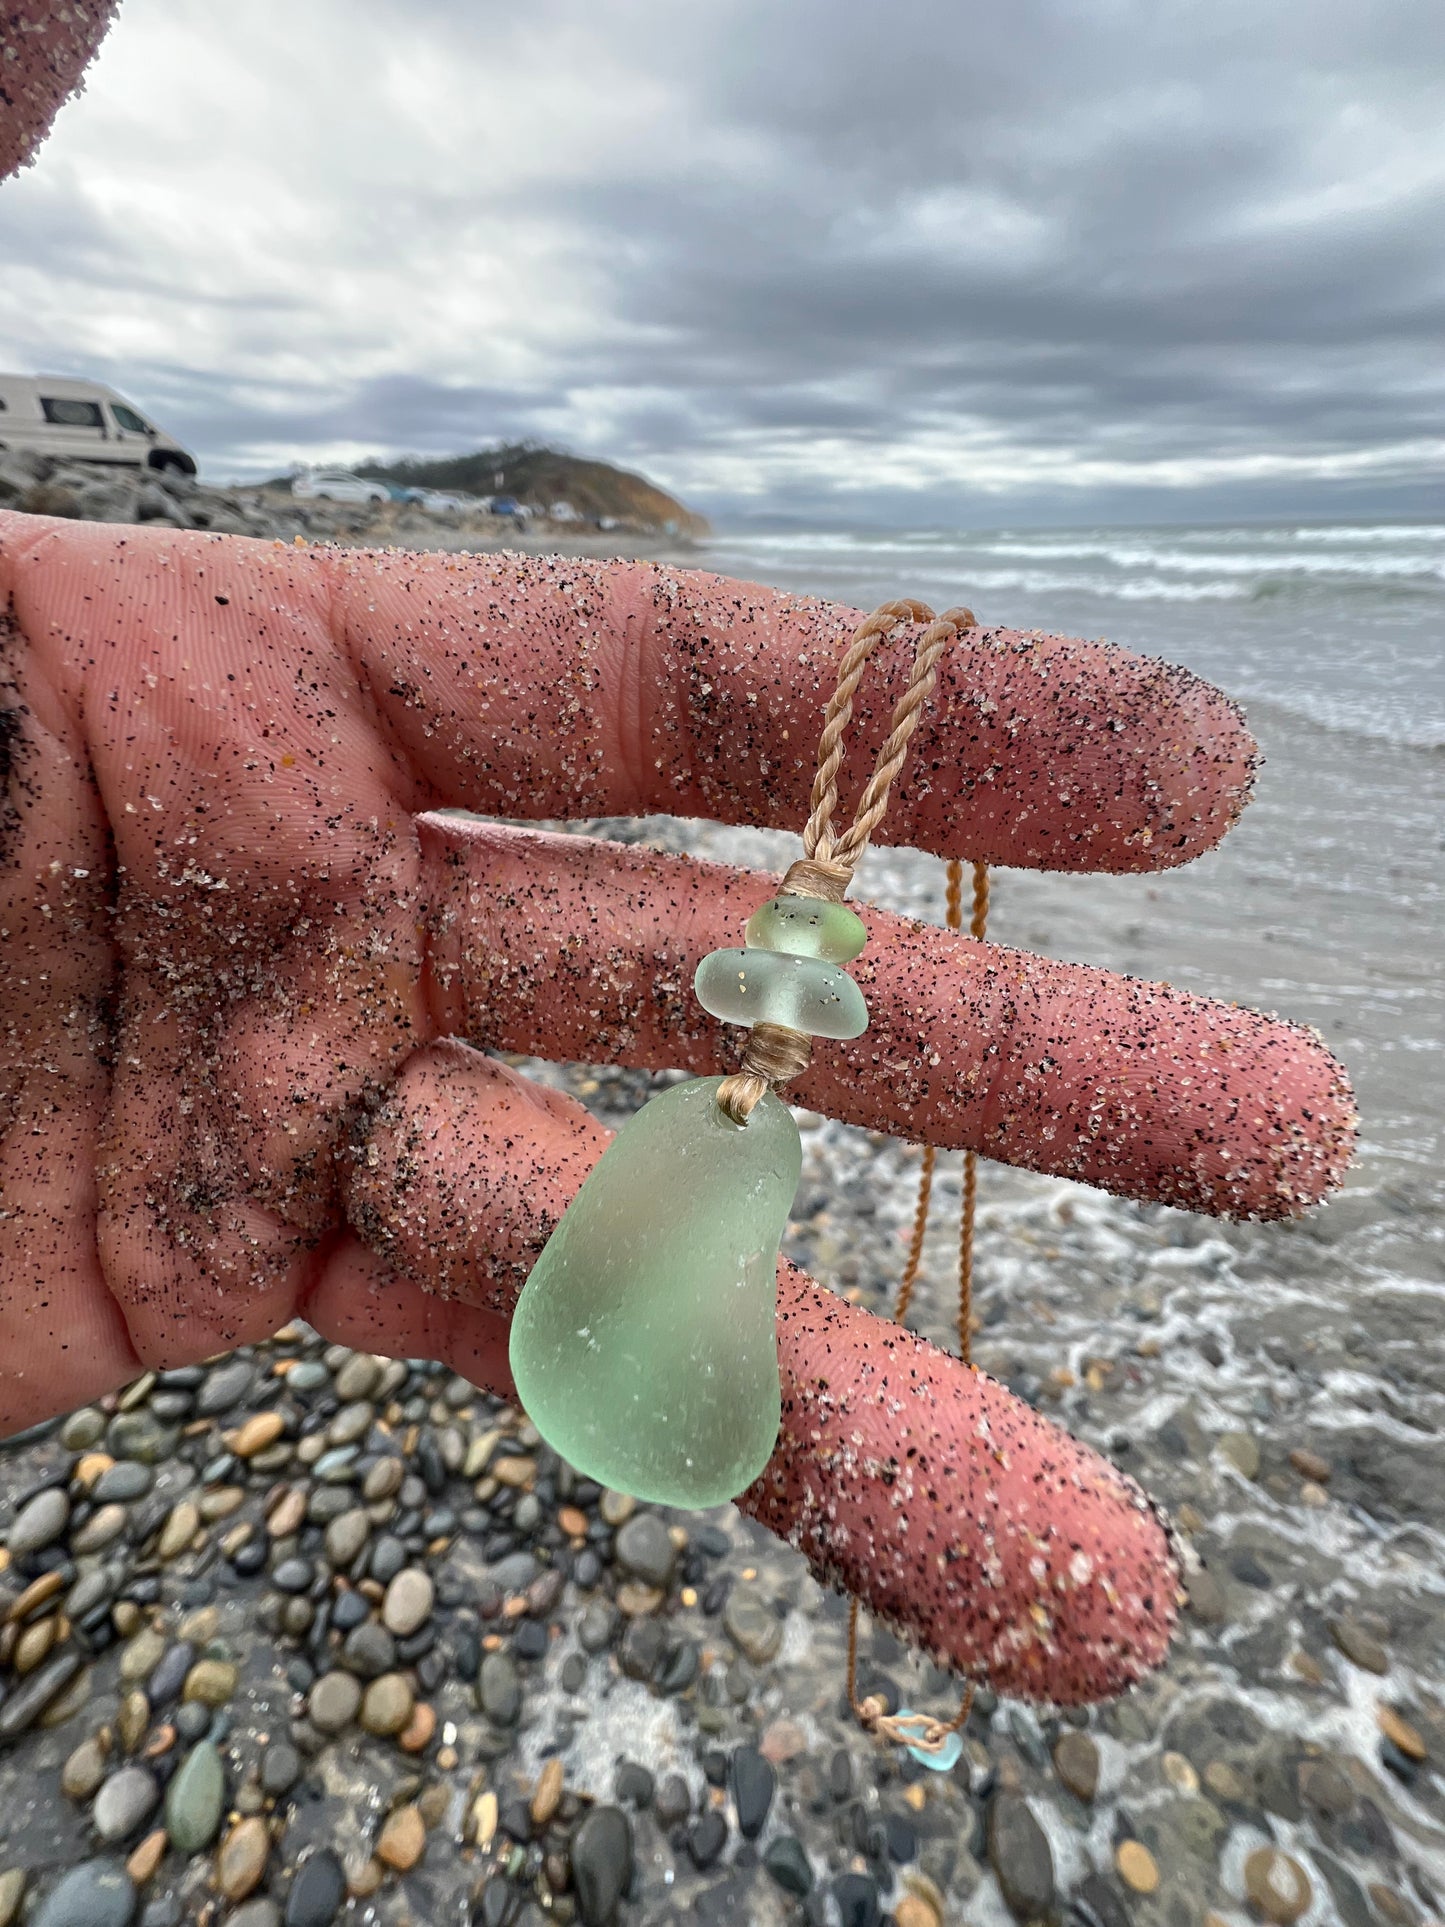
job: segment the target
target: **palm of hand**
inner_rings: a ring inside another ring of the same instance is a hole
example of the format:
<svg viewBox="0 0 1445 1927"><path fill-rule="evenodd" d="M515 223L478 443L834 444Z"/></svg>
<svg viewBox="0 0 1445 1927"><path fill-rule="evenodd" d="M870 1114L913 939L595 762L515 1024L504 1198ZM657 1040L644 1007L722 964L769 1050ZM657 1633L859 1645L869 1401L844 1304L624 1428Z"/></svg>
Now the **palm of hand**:
<svg viewBox="0 0 1445 1927"><path fill-rule="evenodd" d="M803 816L817 716L851 612L647 568L483 558L320 556L225 539L0 519L5 790L0 828L0 1345L0 1427L11 1430L117 1385L143 1365L184 1363L267 1336L299 1311L326 1333L376 1350L440 1356L482 1383L506 1387L505 1316L540 1244L604 1141L585 1113L449 1039L564 1057L723 1069L730 1040L691 1003L691 963L735 935L764 893L756 878L603 844L424 816L444 803L514 819L670 811L793 827ZM874 917L862 970L874 1021L858 1045L822 1053L797 1095L841 1117L1207 1209L1278 1214L1319 1195L1348 1155L1349 1091L1319 1044L1275 1021ZM949 663L895 804L901 840L1067 869L1142 868L1208 848L1239 808L1253 752L1235 713L1194 679L1110 650L993 633ZM864 1517L856 1470L831 1465L815 1385L820 1357L884 1375L903 1350L927 1385L933 1449L967 1467L969 1428L996 1389L790 1274L780 1299L786 1418L778 1457L749 1504L827 1569L859 1582L821 1516L839 1485ZM952 1639L924 1578L939 1498L908 1529L920 1556L906 1571L875 1575L873 1597L942 1652L978 1659L989 1629ZM1000 1391L995 1419L1033 1459L1062 1448ZM1159 1566L1158 1528L1140 1510L1132 1557ZM904 663L860 721L877 738ZM852 1420L889 1439L882 1407Z"/></svg>

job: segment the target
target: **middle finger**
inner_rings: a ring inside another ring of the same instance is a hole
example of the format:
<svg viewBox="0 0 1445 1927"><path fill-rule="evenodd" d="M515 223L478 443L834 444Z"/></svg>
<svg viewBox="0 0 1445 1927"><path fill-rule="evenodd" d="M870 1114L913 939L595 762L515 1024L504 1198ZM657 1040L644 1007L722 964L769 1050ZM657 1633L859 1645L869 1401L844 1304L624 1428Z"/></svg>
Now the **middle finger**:
<svg viewBox="0 0 1445 1927"><path fill-rule="evenodd" d="M852 1043L826 1045L787 1095L844 1121L1079 1179L1133 1198L1160 1200L1217 1215L1278 1217L1298 1212L1339 1181L1353 1141L1354 1106L1342 1069L1311 1030L1161 985L972 940L864 906L870 943L853 968L870 1004L870 1027ZM704 1013L691 990L694 967L712 949L737 945L747 916L776 888L770 877L629 846L429 815L419 820L431 939L429 985L436 1028L491 1049L702 1074L736 1066L737 1035Z"/></svg>

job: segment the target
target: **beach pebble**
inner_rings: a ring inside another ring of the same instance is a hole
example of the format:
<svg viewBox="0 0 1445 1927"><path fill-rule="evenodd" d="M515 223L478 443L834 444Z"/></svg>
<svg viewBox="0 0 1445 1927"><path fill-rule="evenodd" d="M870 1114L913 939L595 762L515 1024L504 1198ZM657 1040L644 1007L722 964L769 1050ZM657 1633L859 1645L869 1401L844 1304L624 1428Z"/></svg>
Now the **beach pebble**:
<svg viewBox="0 0 1445 1927"><path fill-rule="evenodd" d="M285 1422L281 1412L265 1411L253 1415L225 1439L227 1448L237 1458L249 1460L279 1440L284 1432Z"/></svg>
<svg viewBox="0 0 1445 1927"><path fill-rule="evenodd" d="M359 1722L365 1731L378 1736L398 1735L406 1726L413 1711L414 1696L408 1681L400 1673L389 1673L372 1680L363 1696L359 1714Z"/></svg>
<svg viewBox="0 0 1445 1927"><path fill-rule="evenodd" d="M1386 1703L1381 1703L1377 1709L1377 1723L1382 1734L1410 1760L1420 1762L1427 1757L1426 1743L1417 1729Z"/></svg>
<svg viewBox="0 0 1445 1927"><path fill-rule="evenodd" d="M40 1665L56 1643L60 1623L57 1616L51 1615L33 1622L25 1628L15 1646L10 1663L17 1675L24 1676Z"/></svg>
<svg viewBox="0 0 1445 1927"><path fill-rule="evenodd" d="M106 1857L88 1860L68 1871L42 1900L31 1919L30 1927L130 1927L137 1904L136 1890L122 1864Z"/></svg>
<svg viewBox="0 0 1445 1927"><path fill-rule="evenodd" d="M337 1370L334 1380L334 1389L337 1399L343 1404L372 1399L382 1379L385 1362L375 1356L363 1353L353 1353Z"/></svg>
<svg viewBox="0 0 1445 1927"><path fill-rule="evenodd" d="M363 1508L354 1508L343 1511L327 1525L324 1537L325 1556L334 1570L349 1569L370 1540L372 1521L368 1512Z"/></svg>
<svg viewBox="0 0 1445 1927"><path fill-rule="evenodd" d="M437 1724L437 1716L433 1707L425 1701L418 1701L414 1706L411 1716L405 1727L397 1737L399 1746L404 1752L415 1754L424 1751L434 1737Z"/></svg>
<svg viewBox="0 0 1445 1927"><path fill-rule="evenodd" d="M1216 1442L1216 1451L1246 1479L1251 1481L1256 1478L1260 1465L1260 1451L1257 1442L1247 1433L1240 1431L1225 1431Z"/></svg>
<svg viewBox="0 0 1445 1927"><path fill-rule="evenodd" d="M270 1849L270 1836L265 1823L260 1817L247 1817L237 1823L223 1841L216 1858L216 1887L227 1900L236 1901L245 1898L259 1883L264 1873Z"/></svg>
<svg viewBox="0 0 1445 1927"><path fill-rule="evenodd" d="M264 1794L273 1798L278 1798L289 1792L301 1776L302 1762L297 1749L285 1741L272 1740L262 1753L260 1765L261 1786Z"/></svg>
<svg viewBox="0 0 1445 1927"><path fill-rule="evenodd" d="M387 1629L396 1637L405 1638L417 1632L431 1616L435 1597L434 1585L429 1573L417 1567L408 1567L397 1573L387 1587L382 1610L382 1620Z"/></svg>
<svg viewBox="0 0 1445 1927"><path fill-rule="evenodd" d="M1120 1877L1131 1890L1142 1895L1152 1894L1158 1888L1160 1877L1158 1866L1153 1856L1141 1841L1127 1838L1117 1846L1115 1853L1115 1865Z"/></svg>
<svg viewBox="0 0 1445 1927"><path fill-rule="evenodd" d="M346 1899L346 1880L340 1860L330 1848L321 1848L304 1861L293 1878L284 1912L284 1927L329 1927Z"/></svg>
<svg viewBox="0 0 1445 1927"><path fill-rule="evenodd" d="M1245 1861L1244 1878L1248 1898L1261 1915L1282 1927L1290 1927L1308 1908L1312 1899L1312 1884L1303 1867L1290 1856L1270 1847L1261 1847L1250 1853Z"/></svg>
<svg viewBox="0 0 1445 1927"><path fill-rule="evenodd" d="M920 1894L907 1891L895 1905L893 1911L896 1927L942 1927L942 1917L938 1909Z"/></svg>
<svg viewBox="0 0 1445 1927"><path fill-rule="evenodd" d="M154 1877L170 1845L164 1828L155 1828L141 1840L126 1859L125 1870L137 1889L143 1889ZM142 1927L146 1927L147 1916L154 1918L154 1906L148 1906L142 1916Z"/></svg>
<svg viewBox="0 0 1445 1927"><path fill-rule="evenodd" d="M741 1746L733 1753L730 1770L732 1790L738 1818L739 1829L745 1839L755 1839L761 1832L771 1806L776 1785L776 1776L773 1768L755 1746Z"/></svg>
<svg viewBox="0 0 1445 1927"><path fill-rule="evenodd" d="M509 1726L517 1721L521 1706L521 1686L514 1664L505 1653L490 1653L483 1660L479 1675L477 1691L480 1708L496 1725Z"/></svg>
<svg viewBox="0 0 1445 1927"><path fill-rule="evenodd" d="M659 1825L665 1829L688 1817L691 1811L691 1797L686 1780L679 1774L673 1773L664 1776L657 1785L652 1804Z"/></svg>
<svg viewBox="0 0 1445 1927"><path fill-rule="evenodd" d="M586 1927L607 1927L615 1918L620 1901L631 1879L633 1856L632 1828L625 1812L614 1806L593 1807L574 1832L570 1848L570 1862L579 1918Z"/></svg>
<svg viewBox="0 0 1445 1927"><path fill-rule="evenodd" d="M116 1730L124 1752L132 1753L139 1747L149 1726L151 1709L147 1695L140 1688L134 1688L123 1696L116 1718Z"/></svg>
<svg viewBox="0 0 1445 1927"><path fill-rule="evenodd" d="M341 1649L342 1665L364 1679L372 1679L392 1669L396 1659L395 1641L389 1631L378 1622L367 1620L347 1634Z"/></svg>
<svg viewBox="0 0 1445 1927"><path fill-rule="evenodd" d="M389 1814L378 1837L375 1850L377 1856L384 1864L402 1872L408 1871L417 1864L425 1848L426 1832L422 1816L415 1805L403 1805Z"/></svg>
<svg viewBox="0 0 1445 1927"><path fill-rule="evenodd" d="M85 1554L98 1551L113 1543L125 1530L129 1516L125 1506L118 1504L101 1505L72 1536L70 1543L71 1551L76 1554Z"/></svg>
<svg viewBox="0 0 1445 1927"><path fill-rule="evenodd" d="M273 1899L263 1896L249 1900L236 1910L226 1916L224 1927L281 1927L281 1909Z"/></svg>
<svg viewBox="0 0 1445 1927"><path fill-rule="evenodd" d="M80 1744L65 1761L61 1776L62 1789L71 1800L82 1801L88 1799L96 1792L105 1776L106 1764L106 1751L97 1737L92 1736Z"/></svg>
<svg viewBox="0 0 1445 1927"><path fill-rule="evenodd" d="M1208 1569L1201 1567L1188 1574L1186 1581L1187 1603L1191 1616L1203 1625L1218 1625L1223 1623L1227 1615L1227 1607L1223 1590L1218 1581Z"/></svg>
<svg viewBox="0 0 1445 1927"><path fill-rule="evenodd" d="M1099 1758L1096 1742L1086 1733L1069 1728L1062 1734L1055 1745L1053 1755L1055 1770L1061 1782L1081 1801L1091 1802L1098 1788Z"/></svg>
<svg viewBox="0 0 1445 1927"><path fill-rule="evenodd" d="M560 1758L555 1756L546 1763L538 1777L531 1796L529 1808L530 1818L534 1828L540 1830L546 1827L556 1812L564 1786L564 1767Z"/></svg>
<svg viewBox="0 0 1445 1927"><path fill-rule="evenodd" d="M643 1511L630 1517L617 1532L614 1543L614 1557L623 1570L652 1587L665 1590L672 1576L677 1554L666 1524L655 1512Z"/></svg>
<svg viewBox="0 0 1445 1927"><path fill-rule="evenodd" d="M99 1789L92 1811L93 1822L101 1839L108 1844L117 1844L131 1836L155 1810L160 1801L161 1791L152 1773L140 1764L127 1764L111 1775Z"/></svg>
<svg viewBox="0 0 1445 1927"><path fill-rule="evenodd" d="M182 1763L167 1787L165 1806L165 1823L172 1843L178 1852L189 1854L208 1848L213 1842L220 1823L225 1796L225 1773L219 1752L213 1741L205 1740L197 1744Z"/></svg>
<svg viewBox="0 0 1445 1927"><path fill-rule="evenodd" d="M704 1871L715 1863L726 1844L728 1833L727 1821L718 1809L708 1808L695 1819L688 1831L686 1843L688 1853L699 1871Z"/></svg>
<svg viewBox="0 0 1445 1927"><path fill-rule="evenodd" d="M636 1500L630 1495L605 1488L598 1501L598 1511L604 1523L615 1529L626 1523L635 1510Z"/></svg>
<svg viewBox="0 0 1445 1927"><path fill-rule="evenodd" d="M198 1417L214 1417L231 1410L245 1398L255 1380L255 1368L248 1359L234 1358L211 1370L197 1396L195 1409Z"/></svg>
<svg viewBox="0 0 1445 1927"><path fill-rule="evenodd" d="M0 1927L12 1927L19 1917L28 1875L24 1869L14 1868L0 1872Z"/></svg>
<svg viewBox="0 0 1445 1927"><path fill-rule="evenodd" d="M308 1700L308 1718L318 1731L330 1735L338 1734L355 1719L361 1707L363 1689L358 1679L351 1672L333 1671L324 1675L312 1686Z"/></svg>
<svg viewBox="0 0 1445 1927"><path fill-rule="evenodd" d="M729 1594L723 1615L724 1629L743 1654L755 1665L765 1665L776 1656L782 1640L782 1624L769 1605L753 1587L740 1583Z"/></svg>
<svg viewBox="0 0 1445 1927"><path fill-rule="evenodd" d="M0 1741L9 1740L28 1729L62 1693L83 1669L82 1655L73 1648L65 1648L33 1673L0 1704Z"/></svg>
<svg viewBox="0 0 1445 1927"><path fill-rule="evenodd" d="M5 1541L13 1559L23 1558L48 1547L63 1535L70 1518L70 1502L63 1488L51 1487L39 1493L24 1506L11 1525Z"/></svg>
<svg viewBox="0 0 1445 1927"><path fill-rule="evenodd" d="M877 1883L868 1875L855 1872L848 1872L837 1877L832 1884L832 1896L837 1905L841 1927L878 1927L880 1908Z"/></svg>
<svg viewBox="0 0 1445 1927"><path fill-rule="evenodd" d="M92 1497L98 1503L116 1502L128 1505L145 1496L154 1482L153 1469L139 1462L127 1460L115 1463L101 1473L92 1490Z"/></svg>
<svg viewBox="0 0 1445 1927"><path fill-rule="evenodd" d="M84 1451L95 1446L105 1434L107 1422L106 1415L93 1407L82 1407L69 1415L62 1426L59 1435L61 1445L68 1451Z"/></svg>
<svg viewBox="0 0 1445 1927"><path fill-rule="evenodd" d="M1333 1643L1353 1664L1374 1674L1383 1675L1389 1670L1389 1660L1384 1644L1351 1616L1345 1615L1330 1620L1328 1629Z"/></svg>
<svg viewBox="0 0 1445 1927"><path fill-rule="evenodd" d="M1055 1893L1055 1877L1051 1850L1047 1838L1026 1801L1017 1793L999 1792L989 1806L986 1833L988 1854L1007 1905L1019 1920L1027 1922L1049 1913Z"/></svg>
<svg viewBox="0 0 1445 1927"><path fill-rule="evenodd" d="M769 1844L763 1855L763 1863L770 1875L785 1891L800 1897L806 1896L812 1889L814 1877L809 1859L798 1838L790 1833L779 1833Z"/></svg>
<svg viewBox="0 0 1445 1927"><path fill-rule="evenodd" d="M183 1701L199 1703L214 1708L225 1705L234 1694L238 1680L238 1668L234 1663L218 1659L207 1658L196 1661L187 1674L183 1690Z"/></svg>
<svg viewBox="0 0 1445 1927"><path fill-rule="evenodd" d="M1289 1452L1289 1462L1304 1480L1319 1486L1327 1484L1332 1474L1331 1462L1319 1455L1303 1448L1295 1448Z"/></svg>
<svg viewBox="0 0 1445 1927"><path fill-rule="evenodd" d="M190 1546L201 1523L200 1507L191 1500L182 1500L172 1508L163 1525L156 1549L158 1557L165 1563L175 1559Z"/></svg>

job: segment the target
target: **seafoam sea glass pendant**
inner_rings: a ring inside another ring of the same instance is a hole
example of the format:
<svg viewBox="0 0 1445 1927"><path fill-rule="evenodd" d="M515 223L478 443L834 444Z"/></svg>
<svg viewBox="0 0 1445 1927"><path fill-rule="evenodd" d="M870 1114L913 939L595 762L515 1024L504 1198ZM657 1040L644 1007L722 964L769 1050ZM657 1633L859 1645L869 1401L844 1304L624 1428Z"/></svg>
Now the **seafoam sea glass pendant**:
<svg viewBox="0 0 1445 1927"><path fill-rule="evenodd" d="M585 1475L645 1500L701 1508L732 1498L755 1479L775 1448L781 1410L775 1334L777 1255L801 1169L801 1141L790 1110L769 1090L742 1127L717 1106L718 1077L679 1084L655 1097L618 1133L566 1211L528 1279L513 1315L509 1357L522 1405L548 1443Z"/></svg>
<svg viewBox="0 0 1445 1927"><path fill-rule="evenodd" d="M546 1441L585 1475L646 1500L700 1508L735 1497L763 1470L776 1442L781 1409L775 1329L777 1253L801 1170L801 1141L790 1111L767 1087L741 1123L717 1102L723 1078L691 1080L651 1100L615 1138L564 1214L520 1295L511 1325L510 1361L521 1402ZM726 1021L841 1039L861 1035L869 1019L862 992L838 963L857 957L867 937L860 919L844 906L783 893L757 911L747 925L748 948L713 951L698 967L694 986L705 1009ZM754 1073L753 1094L777 1073Z"/></svg>

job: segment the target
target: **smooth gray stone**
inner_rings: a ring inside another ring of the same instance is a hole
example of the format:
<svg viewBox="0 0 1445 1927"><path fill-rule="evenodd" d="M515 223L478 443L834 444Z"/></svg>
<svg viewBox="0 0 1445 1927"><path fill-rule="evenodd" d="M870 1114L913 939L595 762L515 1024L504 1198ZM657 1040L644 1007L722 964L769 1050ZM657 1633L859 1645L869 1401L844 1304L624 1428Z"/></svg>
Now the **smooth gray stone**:
<svg viewBox="0 0 1445 1927"><path fill-rule="evenodd" d="M93 1859L68 1871L42 1901L32 1918L31 1927L130 1927L137 1904L137 1893L122 1864L112 1859Z"/></svg>

